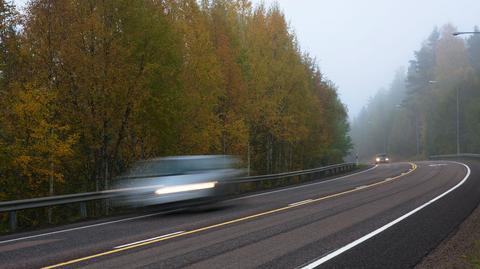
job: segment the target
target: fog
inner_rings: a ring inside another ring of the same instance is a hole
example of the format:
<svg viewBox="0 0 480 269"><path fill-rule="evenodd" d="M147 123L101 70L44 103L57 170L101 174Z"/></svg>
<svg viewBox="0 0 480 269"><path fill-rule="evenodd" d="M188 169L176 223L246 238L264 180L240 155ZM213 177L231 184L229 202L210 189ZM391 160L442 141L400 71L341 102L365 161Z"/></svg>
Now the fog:
<svg viewBox="0 0 480 269"><path fill-rule="evenodd" d="M297 36L302 49L308 52L316 58L324 74L337 85L341 99L347 107L351 118L355 117L368 100L380 88L388 86L398 68L402 66L406 67L418 48L435 26L439 27L450 22L461 30L471 30L474 25L480 25L480 0L425 0L421 1L413 0L392 1L378 0L359 1L351 0L268 0L264 1L252 0L255 5L263 2L268 5L277 2L285 14ZM25 0L15 0L16 5L23 6L27 1Z"/></svg>
<svg viewBox="0 0 480 269"><path fill-rule="evenodd" d="M366 1L344 0L279 0L279 5L286 15L296 33L302 48L316 57L324 74L338 86L341 99L348 107L350 117L355 117L371 96L381 87L388 87L397 69L402 66L406 67L414 55L414 51L419 49L423 41L430 34L434 27L449 23L457 26L459 30L472 30L474 25L480 25L480 0L460 0L456 1L446 0L404 0L400 1L370 0ZM264 1L268 4L276 1Z"/></svg>

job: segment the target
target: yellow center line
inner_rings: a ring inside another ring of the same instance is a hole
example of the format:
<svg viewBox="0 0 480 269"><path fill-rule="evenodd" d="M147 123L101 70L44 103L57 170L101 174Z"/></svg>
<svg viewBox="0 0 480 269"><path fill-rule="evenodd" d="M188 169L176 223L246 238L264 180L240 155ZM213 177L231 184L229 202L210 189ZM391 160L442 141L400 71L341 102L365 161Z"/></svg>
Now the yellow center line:
<svg viewBox="0 0 480 269"><path fill-rule="evenodd" d="M280 208L263 212L240 218L224 222L185 232L148 241L141 243L107 251L84 257L44 267L42 269L47 269L60 267L84 261L116 253L135 248L183 236L196 233L244 221L279 212L317 202L328 199L359 191L368 189L379 185L384 184L409 174L417 169L417 165L413 163L408 163L412 166L408 171L397 176L390 178L368 185L366 185L360 189L356 188L341 192L322 197L316 199L306 200L305 203L293 204Z"/></svg>

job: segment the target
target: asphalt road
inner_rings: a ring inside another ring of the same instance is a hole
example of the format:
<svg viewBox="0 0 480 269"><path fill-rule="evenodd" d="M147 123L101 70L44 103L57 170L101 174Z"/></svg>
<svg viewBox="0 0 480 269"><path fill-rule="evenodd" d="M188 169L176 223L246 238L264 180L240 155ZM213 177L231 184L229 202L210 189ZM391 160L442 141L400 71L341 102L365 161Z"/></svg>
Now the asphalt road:
<svg viewBox="0 0 480 269"><path fill-rule="evenodd" d="M363 172L326 181L248 196L225 202L215 209L148 214L84 223L28 233L22 233L0 237L0 268L36 268L40 267L91 268L311 268L318 266L322 268L407 268L413 266L453 230L478 204L480 197L480 184L476 177L480 174L480 165L470 161L459 163L443 161L428 162L383 164Z"/></svg>

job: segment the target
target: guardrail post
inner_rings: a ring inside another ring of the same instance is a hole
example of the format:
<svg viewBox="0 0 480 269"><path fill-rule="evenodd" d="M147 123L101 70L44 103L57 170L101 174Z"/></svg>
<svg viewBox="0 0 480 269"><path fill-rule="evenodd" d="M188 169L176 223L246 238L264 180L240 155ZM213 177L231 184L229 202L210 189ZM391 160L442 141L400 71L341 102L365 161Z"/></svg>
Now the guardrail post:
<svg viewBox="0 0 480 269"><path fill-rule="evenodd" d="M109 201L108 199L104 201L104 209L105 215L109 215Z"/></svg>
<svg viewBox="0 0 480 269"><path fill-rule="evenodd" d="M81 218L85 218L87 217L87 213L86 202L81 202L80 205L80 212Z"/></svg>
<svg viewBox="0 0 480 269"><path fill-rule="evenodd" d="M9 219L10 231L15 231L17 226L17 216L16 211L10 211L9 214Z"/></svg>

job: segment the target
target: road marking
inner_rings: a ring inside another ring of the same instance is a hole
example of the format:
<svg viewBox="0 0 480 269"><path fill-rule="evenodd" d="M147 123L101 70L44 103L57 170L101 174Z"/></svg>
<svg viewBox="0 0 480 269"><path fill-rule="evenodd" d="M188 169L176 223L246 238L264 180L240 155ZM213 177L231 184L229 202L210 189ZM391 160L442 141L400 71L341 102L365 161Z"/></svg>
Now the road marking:
<svg viewBox="0 0 480 269"><path fill-rule="evenodd" d="M156 213L149 214L135 217L128 218L112 221L105 222L89 225L78 227L67 229L56 231L39 234L35 235L22 237L8 240L0 241L0 244L13 242L22 240L35 238L44 236L51 235L68 232L72 231L85 229L90 228L107 225L117 223L124 222L132 220L140 219L167 213L178 211L176 210L170 210L172 211L167 211Z"/></svg>
<svg viewBox="0 0 480 269"><path fill-rule="evenodd" d="M356 187L355 190L359 190L363 189L368 188L368 185L364 185L362 186Z"/></svg>
<svg viewBox="0 0 480 269"><path fill-rule="evenodd" d="M432 167L445 166L449 164L432 164L430 165L428 166L430 167Z"/></svg>
<svg viewBox="0 0 480 269"><path fill-rule="evenodd" d="M0 244L13 242L23 240L41 237L51 235L73 231L91 228L101 226L117 223L123 222L155 216L177 211L181 209L174 209L176 210L166 211L128 218L112 221L105 222L89 225L67 229L50 232L29 236L22 237L8 240L0 241ZM239 200L244 199L276 193L295 189L302 188L309 186L321 184L353 176L370 171L378 167L378 164L373 167L359 172L328 180L324 181L307 184L296 186L290 188L286 188L274 191L264 192L257 194L246 196L244 196L230 200L231 201Z"/></svg>
<svg viewBox="0 0 480 269"><path fill-rule="evenodd" d="M308 199L306 200L290 204L289 205L289 206L293 206L300 205L312 202L314 200L310 199Z"/></svg>
<svg viewBox="0 0 480 269"><path fill-rule="evenodd" d="M330 260L354 247L377 235L398 223L419 211L443 197L457 188L464 184L470 175L471 171L469 167L465 164L456 162L451 162L463 165L467 169L467 173L465 177L455 186L424 204L405 214L389 223L358 239L317 260L305 266L301 267L301 269L312 269Z"/></svg>
<svg viewBox="0 0 480 269"><path fill-rule="evenodd" d="M258 218L266 215L270 215L275 213L285 211L289 209L312 203L329 199L350 193L358 191L358 190L354 188L349 190L338 193L333 194L315 199L311 199L311 201L301 204L290 205L283 207L267 211L220 223L209 226L204 227L189 231L160 238L137 244L111 250L80 258L75 259L68 261L44 267L42 269L47 269L56 268L72 264L77 263L112 254L135 248L160 242L179 237L201 232L212 229L225 226L236 223L241 222L252 219ZM417 167L415 163L410 163L411 167L408 173L391 178L396 179L408 174L414 171ZM371 188L375 186L387 183L383 180L378 182L370 184L365 188Z"/></svg>
<svg viewBox="0 0 480 269"><path fill-rule="evenodd" d="M114 249L123 248L129 246L135 245L146 242L162 238L167 237L174 235L180 234L186 232L184 231L178 231L180 232L176 232L164 235L151 238L143 240L130 243L114 247Z"/></svg>

